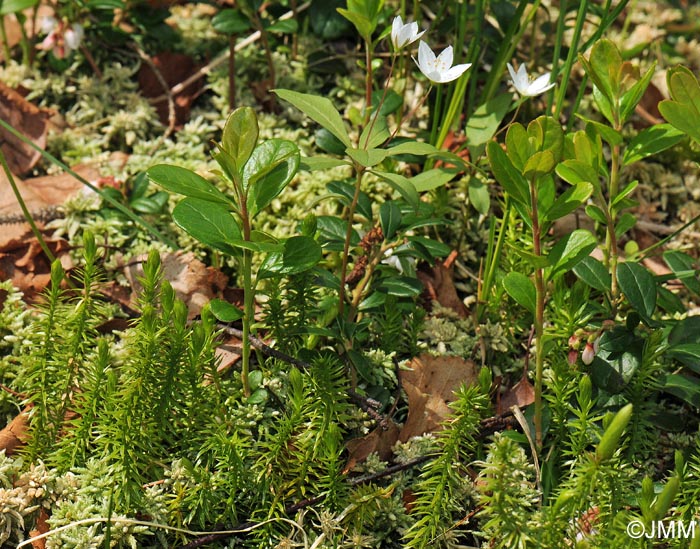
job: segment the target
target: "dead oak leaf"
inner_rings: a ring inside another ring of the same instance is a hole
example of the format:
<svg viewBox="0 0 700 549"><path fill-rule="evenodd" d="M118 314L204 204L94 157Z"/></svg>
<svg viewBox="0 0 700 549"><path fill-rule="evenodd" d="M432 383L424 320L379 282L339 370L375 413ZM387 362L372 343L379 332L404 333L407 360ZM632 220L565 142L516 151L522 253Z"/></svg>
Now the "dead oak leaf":
<svg viewBox="0 0 700 549"><path fill-rule="evenodd" d="M392 456L392 448L399 438L399 428L393 421L389 420L386 424L386 428L379 426L363 437L352 439L347 442L346 445L349 455L344 471L346 473L352 470L357 464L365 461L370 454L377 453L380 459L387 462Z"/></svg>
<svg viewBox="0 0 700 549"><path fill-rule="evenodd" d="M516 405L521 409L533 403L535 399L535 395L534 388L525 374L515 385L506 391L499 401L497 407L497 414L501 415L508 411L512 406Z"/></svg>
<svg viewBox="0 0 700 549"><path fill-rule="evenodd" d="M41 148L45 147L49 119L52 111L40 108L28 101L19 93L0 81L0 118ZM36 150L3 128L0 128L0 146L5 156L11 172L21 175L31 170L41 157L40 152Z"/></svg>
<svg viewBox="0 0 700 549"><path fill-rule="evenodd" d="M404 442L412 437L439 430L444 422L452 413L449 403L455 400L455 391L463 384L469 385L476 382L478 374L476 365L473 361L453 356L433 356L424 352L409 363L410 370L402 370L399 376L408 400L408 416L398 439Z"/></svg>

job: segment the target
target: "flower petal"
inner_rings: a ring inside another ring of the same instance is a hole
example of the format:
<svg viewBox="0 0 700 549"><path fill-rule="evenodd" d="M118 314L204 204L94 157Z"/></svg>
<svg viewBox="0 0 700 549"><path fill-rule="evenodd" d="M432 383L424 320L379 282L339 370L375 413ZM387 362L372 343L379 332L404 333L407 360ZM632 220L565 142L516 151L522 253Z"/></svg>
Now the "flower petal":
<svg viewBox="0 0 700 549"><path fill-rule="evenodd" d="M551 73L547 73L539 77L529 84L528 89L529 93L536 95L544 92L552 88L555 84L549 82Z"/></svg>
<svg viewBox="0 0 700 549"><path fill-rule="evenodd" d="M471 67L471 62L466 64L460 64L456 65L441 73L439 82L442 83L450 82L458 78Z"/></svg>
<svg viewBox="0 0 700 549"><path fill-rule="evenodd" d="M434 70L434 66L436 58L434 53L431 49L422 39L419 43L418 54L418 59L417 64L420 70L425 74Z"/></svg>
<svg viewBox="0 0 700 549"><path fill-rule="evenodd" d="M516 73L514 69L510 63L507 63L507 68L512 81L514 85L516 83L517 77Z"/></svg>
<svg viewBox="0 0 700 549"><path fill-rule="evenodd" d="M453 61L453 50L452 46L449 46L443 50L437 58L437 63L440 68L444 67L446 68L451 66Z"/></svg>

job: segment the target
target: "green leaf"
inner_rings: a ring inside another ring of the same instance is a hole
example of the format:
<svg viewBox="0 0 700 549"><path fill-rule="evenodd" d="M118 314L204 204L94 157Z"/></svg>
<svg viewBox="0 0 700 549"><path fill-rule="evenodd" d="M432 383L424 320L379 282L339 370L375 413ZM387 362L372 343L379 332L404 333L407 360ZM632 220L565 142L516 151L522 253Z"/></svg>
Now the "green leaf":
<svg viewBox="0 0 700 549"><path fill-rule="evenodd" d="M221 33L230 35L235 34L239 34L248 30L251 28L251 24L249 20L240 10L234 9L223 9L214 16L211 21L214 30Z"/></svg>
<svg viewBox="0 0 700 549"><path fill-rule="evenodd" d="M390 240L394 235L399 226L401 225L402 217L401 211L399 207L392 199L383 203L380 207L380 220L385 240Z"/></svg>
<svg viewBox="0 0 700 549"><path fill-rule="evenodd" d="M308 11L308 16L311 26L314 35L326 43L339 38L345 34L352 31L350 23L337 12L336 8L345 4L344 0L324 0L323 2L315 3L313 9Z"/></svg>
<svg viewBox="0 0 700 549"><path fill-rule="evenodd" d="M585 211L588 216L595 221L604 225L607 225L607 218L605 213L600 207L590 204L585 207Z"/></svg>
<svg viewBox="0 0 700 549"><path fill-rule="evenodd" d="M470 147L477 147L490 141L497 131L511 104L513 95L510 93L505 93L496 96L490 99L485 103L476 108L476 109L469 118L465 130L467 141Z"/></svg>
<svg viewBox="0 0 700 549"><path fill-rule="evenodd" d="M587 182L581 182L572 186L559 196L555 200L551 207L544 213L544 219L551 222L561 218L576 210L589 198L593 191L593 186Z"/></svg>
<svg viewBox="0 0 700 549"><path fill-rule="evenodd" d="M694 371L700 373L700 343L684 343L675 345L669 347L667 351L667 355L679 361Z"/></svg>
<svg viewBox="0 0 700 549"><path fill-rule="evenodd" d="M603 292L608 292L611 288L611 275L602 263L598 260L590 256L582 259L578 264L574 266L573 270L579 279L593 288Z"/></svg>
<svg viewBox="0 0 700 549"><path fill-rule="evenodd" d="M528 159L534 154L535 150L524 127L519 123L514 123L508 129L506 136L506 148L507 154L513 165L518 171L522 172Z"/></svg>
<svg viewBox="0 0 700 549"><path fill-rule="evenodd" d="M361 14L352 12L346 9L341 8L337 8L337 12L339 13L354 25L359 35L365 40L370 41L372 33L376 25L373 25L369 18Z"/></svg>
<svg viewBox="0 0 700 549"><path fill-rule="evenodd" d="M328 130L340 140L346 147L350 148L352 144L342 119L339 113L328 98L310 94L306 94L284 89L275 89L274 92L281 98L290 103L303 112L313 120Z"/></svg>
<svg viewBox="0 0 700 549"><path fill-rule="evenodd" d="M282 251L269 254L261 266L258 278L263 279L278 276L297 274L308 270L316 266L322 258L322 248L313 238L306 236L294 236L284 241L284 246Z"/></svg>
<svg viewBox="0 0 700 549"><path fill-rule="evenodd" d="M610 145L613 146L621 144L623 140L622 134L611 127L596 121L587 118L575 112L575 114L578 118L586 122L587 126L589 126L604 140Z"/></svg>
<svg viewBox="0 0 700 549"><path fill-rule="evenodd" d="M488 186L473 176L469 181L468 188L468 195L470 204L476 209L476 211L482 215L486 215L488 213L490 206L490 196Z"/></svg>
<svg viewBox="0 0 700 549"><path fill-rule="evenodd" d="M243 318L244 314L242 310L228 302L218 298L216 299L212 299L209 303L212 314L220 321L226 323L231 323Z"/></svg>
<svg viewBox="0 0 700 549"><path fill-rule="evenodd" d="M694 266L694 260L688 255L682 252L669 250L663 253L664 260L672 271L688 289L700 296L700 282L698 279L698 271Z"/></svg>
<svg viewBox="0 0 700 549"><path fill-rule="evenodd" d="M376 175L388 183L412 206L417 209L419 205L420 199L418 192L411 180L401 175L389 172L377 171L371 171Z"/></svg>
<svg viewBox="0 0 700 549"><path fill-rule="evenodd" d="M4 15L15 14L34 7L39 4L39 0L3 0L0 5L0 15Z"/></svg>
<svg viewBox="0 0 700 549"><path fill-rule="evenodd" d="M623 157L623 165L627 165L667 149L681 141L686 136L683 132L669 124L660 124L647 128L637 134L630 142Z"/></svg>
<svg viewBox="0 0 700 549"><path fill-rule="evenodd" d="M344 160L325 156L316 156L314 157L301 157L299 168L307 171L326 170L341 166L350 166L350 163Z"/></svg>
<svg viewBox="0 0 700 549"><path fill-rule="evenodd" d="M194 198L223 204L230 207L232 204L231 200L211 183L202 177L192 171L178 166L163 164L158 164L148 169L147 174L149 179L163 188L168 191Z"/></svg>
<svg viewBox="0 0 700 549"><path fill-rule="evenodd" d="M513 199L527 207L530 207L530 194L528 182L522 174L514 165L498 143L491 141L487 145L487 154L491 167L493 173L497 181L502 185L504 189Z"/></svg>
<svg viewBox="0 0 700 549"><path fill-rule="evenodd" d="M527 131L530 140L534 142L536 149L540 151L550 151L553 156L554 162L558 162L562 154L564 142L564 134L559 122L552 117L548 116L540 116L528 124Z"/></svg>
<svg viewBox="0 0 700 549"><path fill-rule="evenodd" d="M296 144L288 140L276 139L270 139L255 148L243 171L243 177L248 190L248 211L251 218L266 207L284 188L291 180L297 172L300 158L299 150Z"/></svg>
<svg viewBox="0 0 700 549"><path fill-rule="evenodd" d="M424 290L421 282L415 278L403 277L392 277L388 278L380 279L377 289L378 291L392 295L403 297L413 297L418 295Z"/></svg>
<svg viewBox="0 0 700 549"><path fill-rule="evenodd" d="M373 118L373 122L372 122L364 128L360 137L359 142L360 146L364 149L372 149L378 147L390 138L390 133L388 129L386 118L380 115L378 118Z"/></svg>
<svg viewBox="0 0 700 549"><path fill-rule="evenodd" d="M375 148L366 150L364 149L348 148L346 152L354 161L364 167L372 167L382 162L388 155L388 149L377 149Z"/></svg>
<svg viewBox="0 0 700 549"><path fill-rule="evenodd" d="M656 66L656 62L654 61L642 78L641 78L624 93L620 101L620 118L624 123L632 113L644 94L654 74Z"/></svg>
<svg viewBox="0 0 700 549"><path fill-rule="evenodd" d="M617 270L617 275L620 288L623 293L630 303L633 308L639 313L643 320L649 320L655 309L657 296L655 279L648 271L648 270L639 264L634 262L626 262L618 265Z"/></svg>
<svg viewBox="0 0 700 549"><path fill-rule="evenodd" d="M550 252L549 257L550 264L552 265L549 275L549 279L553 280L572 269L581 261L590 254L595 247L597 242L593 234L586 230L582 229L578 229L565 236L556 243Z"/></svg>
<svg viewBox="0 0 700 549"><path fill-rule="evenodd" d="M295 34L298 30L298 23L296 19L287 19L283 20L278 20L273 23L265 28L269 32L279 34Z"/></svg>
<svg viewBox="0 0 700 549"><path fill-rule="evenodd" d="M332 216L317 216L317 224L321 237L326 241L322 243L324 249L336 251L342 251L343 249L347 228L347 222L339 218ZM358 232L354 229L351 230L351 246L359 245L360 239Z"/></svg>
<svg viewBox="0 0 700 549"><path fill-rule="evenodd" d="M347 147L334 135L330 131L320 126L314 134L315 143L322 151L337 155L343 155Z"/></svg>
<svg viewBox="0 0 700 549"><path fill-rule="evenodd" d="M221 143L222 147L234 160L239 172L243 167L250 158L257 145L259 135L257 117L255 111L250 107L241 107L234 110L228 117L224 126Z"/></svg>
<svg viewBox="0 0 700 549"><path fill-rule="evenodd" d="M679 374L670 374L661 379L661 389L666 392L674 395L697 409L700 408L700 384L697 378L687 376Z"/></svg>
<svg viewBox="0 0 700 549"><path fill-rule="evenodd" d="M333 181L327 185L328 191L336 195L341 203L346 206L350 206L353 200L355 192L355 186L344 181ZM372 221L372 203L370 198L364 191L360 191L356 206L356 211L361 215L365 217L368 221Z"/></svg>
<svg viewBox="0 0 700 549"><path fill-rule="evenodd" d="M556 174L562 179L573 185L581 183L588 183L592 185L594 189L600 188L600 182L596 170L591 166L581 161L572 159L563 161L556 166Z"/></svg>
<svg viewBox="0 0 700 549"><path fill-rule="evenodd" d="M635 190L638 185L638 181L634 180L625 186L622 190L618 192L617 196L613 197L611 204L612 207L616 206Z"/></svg>
<svg viewBox="0 0 700 549"><path fill-rule="evenodd" d="M615 234L617 238L619 238L632 228L636 224L637 218L636 216L628 212L620 216L617 221L615 227Z"/></svg>
<svg viewBox="0 0 700 549"><path fill-rule="evenodd" d="M453 249L449 246L436 240L430 238L419 236L408 236L407 240L412 244L414 248L422 247L430 256L424 259L428 261L433 261L434 259L447 256Z"/></svg>
<svg viewBox="0 0 700 549"><path fill-rule="evenodd" d="M620 79L621 74L622 58L618 49L612 41L606 39L602 39L595 43L593 47L588 61L584 60L583 56L579 56L586 72L596 86L603 94L610 104L615 103L619 95Z"/></svg>
<svg viewBox="0 0 700 549"><path fill-rule="evenodd" d="M425 192L443 186L455 177L455 170L442 168L434 168L419 173L408 180L414 185L417 192Z"/></svg>
<svg viewBox="0 0 700 549"><path fill-rule="evenodd" d="M555 164L553 154L549 149L544 151L537 152L528 159L522 172L525 177L529 179L541 176L551 172Z"/></svg>
<svg viewBox="0 0 700 549"><path fill-rule="evenodd" d="M420 156L428 155L438 153L439 151L436 147L428 143L416 141L406 141L387 149L386 148L387 156L394 156L404 154L408 154Z"/></svg>
<svg viewBox="0 0 700 549"><path fill-rule="evenodd" d="M238 255L237 251L232 243L241 239L241 232L239 227L230 211L220 204L201 199L188 197L180 201L172 212L174 222L192 237L204 244L230 255Z"/></svg>
<svg viewBox="0 0 700 549"><path fill-rule="evenodd" d="M518 272L510 272L503 278L503 285L506 292L518 303L534 315L536 308L536 290L534 285L528 277Z"/></svg>

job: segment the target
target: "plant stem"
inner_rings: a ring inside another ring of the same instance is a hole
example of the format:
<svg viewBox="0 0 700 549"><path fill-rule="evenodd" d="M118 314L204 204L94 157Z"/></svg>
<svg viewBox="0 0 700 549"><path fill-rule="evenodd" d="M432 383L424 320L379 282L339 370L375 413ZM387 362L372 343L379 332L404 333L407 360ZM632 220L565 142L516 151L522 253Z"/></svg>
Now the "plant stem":
<svg viewBox="0 0 700 549"><path fill-rule="evenodd" d="M3 52L4 60L6 64L9 64L11 57L11 53L10 48L8 43L8 39L5 24L5 15L0 16L0 39L2 40Z"/></svg>
<svg viewBox="0 0 700 549"><path fill-rule="evenodd" d="M543 368L543 338L545 290L543 269L539 266L535 271L536 309L535 314L535 390L534 417L536 446L538 453L542 448L542 400ZM531 205L531 218L533 237L533 251L535 256L541 257L542 253L541 244L541 234L538 215L538 205L536 181L534 176L530 183Z"/></svg>
<svg viewBox="0 0 700 549"><path fill-rule="evenodd" d="M50 250L43 237L25 203L7 163L4 153L0 149L0 162L25 218L45 254L51 263L55 262L55 257Z"/></svg>
<svg viewBox="0 0 700 549"><path fill-rule="evenodd" d="M254 294L252 280L252 251L245 248L243 250L243 280L244 302L244 315L242 321L243 325L242 348L242 362L241 379L243 387L244 397L249 397L251 393L248 379L250 360L250 328L254 318ZM244 240L249 243L251 231L250 221L247 210L247 206L245 198L240 201L241 207L241 216Z"/></svg>
<svg viewBox="0 0 700 549"><path fill-rule="evenodd" d="M344 312L345 300L345 288L349 256L350 243L352 236L353 229L352 225L354 214L360 195L362 178L365 168L356 164L356 180L353 198L348 210L347 221L347 227L344 245L341 269L339 296L338 312L341 318Z"/></svg>
<svg viewBox="0 0 700 549"><path fill-rule="evenodd" d="M372 48L371 39L365 39L365 60L366 68L365 91L365 110L364 125L366 126L369 120L371 110L372 100L373 77L372 64Z"/></svg>
<svg viewBox="0 0 700 549"><path fill-rule="evenodd" d="M235 59L236 35L233 34L229 36L229 53L230 51L228 66L229 102L229 107L232 111L235 107L236 91Z"/></svg>
<svg viewBox="0 0 700 549"><path fill-rule="evenodd" d="M611 293L613 314L616 308L618 293L617 273L618 253L617 237L615 231L615 226L616 216L612 203L617 195L619 188L620 145L616 145L612 147L611 158L611 166L610 177L608 215L609 220L607 225L606 246L611 277Z"/></svg>
<svg viewBox="0 0 700 549"><path fill-rule="evenodd" d="M505 240L505 236L511 213L511 206L510 197L506 195L504 208L500 231L494 246L490 237L489 245L489 249L486 260L486 272L484 276L480 295L478 297L477 314L477 318L481 319L483 308L487 301L487 297L490 293L491 289Z"/></svg>

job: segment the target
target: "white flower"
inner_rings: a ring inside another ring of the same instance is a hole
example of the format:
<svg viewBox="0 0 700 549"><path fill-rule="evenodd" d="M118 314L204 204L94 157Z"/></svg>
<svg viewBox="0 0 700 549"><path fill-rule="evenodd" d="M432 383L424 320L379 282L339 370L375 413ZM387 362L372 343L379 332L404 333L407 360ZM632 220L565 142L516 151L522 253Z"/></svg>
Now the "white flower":
<svg viewBox="0 0 700 549"><path fill-rule="evenodd" d="M67 29L64 35L65 44L68 50L77 50L79 47L83 37L84 33L82 26L80 24L74 23L71 28Z"/></svg>
<svg viewBox="0 0 700 549"><path fill-rule="evenodd" d="M40 28L43 34L48 34L56 27L58 22L55 18L50 16L46 16L41 19Z"/></svg>
<svg viewBox="0 0 700 549"><path fill-rule="evenodd" d="M453 53L452 46L445 48L437 58L431 49L422 39L419 43L418 56L416 63L421 72L430 80L435 83L445 83L450 82L460 77L464 72L470 68L471 63L452 66L453 58Z"/></svg>
<svg viewBox="0 0 700 549"><path fill-rule="evenodd" d="M393 19L391 34L391 40L395 50L399 50L419 39L426 31L418 32L418 24L415 22L403 24L402 18L398 16Z"/></svg>
<svg viewBox="0 0 700 549"><path fill-rule="evenodd" d="M524 64L520 65L516 74L510 62L507 66L509 72L514 86L517 92L524 97L532 97L541 94L555 86L555 83L549 83L551 73L547 73L540 76L533 80L530 79Z"/></svg>

